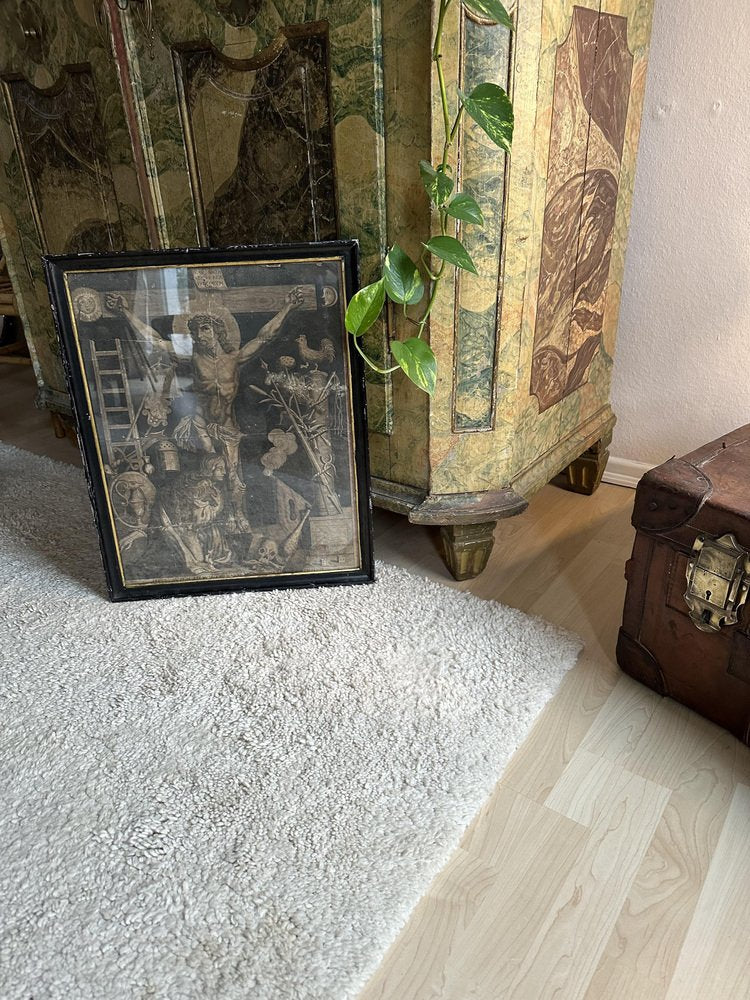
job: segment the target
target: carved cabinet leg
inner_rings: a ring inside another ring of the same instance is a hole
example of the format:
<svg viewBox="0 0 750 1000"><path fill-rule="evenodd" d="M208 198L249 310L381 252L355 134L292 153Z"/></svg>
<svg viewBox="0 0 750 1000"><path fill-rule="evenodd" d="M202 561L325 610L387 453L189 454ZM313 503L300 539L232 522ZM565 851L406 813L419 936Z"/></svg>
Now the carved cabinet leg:
<svg viewBox="0 0 750 1000"><path fill-rule="evenodd" d="M571 463L550 481L554 485L572 492L587 495L592 495L600 485L609 457L608 447L613 435L609 434L596 442L576 460Z"/></svg>
<svg viewBox="0 0 750 1000"><path fill-rule="evenodd" d="M67 438L76 448L78 445L74 419L56 411L50 411L52 427L55 437L59 439Z"/></svg>
<svg viewBox="0 0 750 1000"><path fill-rule="evenodd" d="M446 565L455 579L460 581L473 578L479 575L485 568L494 544L494 531L497 521L490 521L485 523L442 525L440 531L442 556Z"/></svg>

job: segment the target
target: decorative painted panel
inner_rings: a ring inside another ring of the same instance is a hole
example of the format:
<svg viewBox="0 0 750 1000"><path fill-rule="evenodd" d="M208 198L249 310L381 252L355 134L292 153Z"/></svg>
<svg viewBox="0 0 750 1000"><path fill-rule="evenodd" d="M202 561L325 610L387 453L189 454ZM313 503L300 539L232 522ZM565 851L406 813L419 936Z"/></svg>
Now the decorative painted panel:
<svg viewBox="0 0 750 1000"><path fill-rule="evenodd" d="M457 160L462 190L472 195L481 206L485 221L484 227L459 225L457 236L465 245L477 267L478 277L458 269L456 275L456 319L454 410L453 424L456 431L491 429L494 414L495 366L502 293L501 285L506 173L506 157L471 119L464 117L458 141ZM497 83L507 90L511 89L510 76L511 34L504 26L479 24L463 11L462 17L462 55L459 85L467 94L479 83L487 81Z"/></svg>
<svg viewBox="0 0 750 1000"><path fill-rule="evenodd" d="M59 81L48 89L38 89L20 76L5 78L3 84L26 189L41 248L48 253L118 250L124 248L124 239L103 130L97 107L95 87L90 66L66 67Z"/></svg>
<svg viewBox="0 0 750 1000"><path fill-rule="evenodd" d="M174 54L182 123L186 142L194 207L202 245L221 246L240 243L284 242L333 239L337 234L337 211L329 85L327 22L285 28L272 46L249 60L236 60L221 54L209 43L179 47Z"/></svg>
<svg viewBox="0 0 750 1000"><path fill-rule="evenodd" d="M43 251L148 247L148 242L132 147L106 24L97 20L98 4L76 0L58 0L52 5L34 0L0 2L0 74L7 81L0 96L0 230L3 234L9 270L40 388L39 402L61 411L70 407L40 259ZM113 9L117 0L102 0Z"/></svg>
<svg viewBox="0 0 750 1000"><path fill-rule="evenodd" d="M554 105L550 141L549 168L531 382L531 392L538 397L540 413L571 394L585 382L593 359L602 342L602 329L630 91L633 60L627 41L627 18L575 6L569 35L557 51Z"/></svg>

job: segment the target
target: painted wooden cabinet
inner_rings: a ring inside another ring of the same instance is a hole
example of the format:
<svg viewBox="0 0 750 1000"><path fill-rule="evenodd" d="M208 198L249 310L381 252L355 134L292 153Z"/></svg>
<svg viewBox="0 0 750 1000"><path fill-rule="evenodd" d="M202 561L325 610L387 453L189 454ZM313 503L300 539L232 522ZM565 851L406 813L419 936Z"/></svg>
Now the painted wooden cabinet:
<svg viewBox="0 0 750 1000"><path fill-rule="evenodd" d="M435 6L430 0L106 0L62 0L52 8L36 0L7 0L0 4L0 66L4 101L0 113L0 235L32 345L43 404L64 410L66 397L39 259L43 251L234 244L354 236L361 240L363 282L376 276L388 245L396 240L414 255L433 224L416 165L442 151L442 121L430 56ZM489 79L511 91L517 118L512 157L507 158L467 119L456 141L454 170L485 210L486 230L459 232L478 264L478 277L461 272L441 292L428 333L440 367L437 391L431 400L401 377L369 376L368 397L375 502L441 528L447 563L459 578L480 571L490 549L495 521L523 510L530 495L551 478L586 492L598 483L614 418L608 401L653 0L520 0L511 6L517 31L476 22L457 1L448 10L444 64L451 93ZM369 349L385 359L386 323L397 333L403 320L395 311L370 336Z"/></svg>
<svg viewBox="0 0 750 1000"><path fill-rule="evenodd" d="M395 384L391 435L373 438L373 466L378 503L406 512L413 522L440 525L446 559L458 578L480 572L491 548L495 520L523 511L529 496L550 480L585 493L599 485L614 422L609 394L652 16L652 0L519 1L513 8L517 29L512 38L501 28L477 24L462 9L453 6L444 64L450 80L465 89L486 78L510 87L517 121L509 161L468 121L456 143L455 172L490 217L485 235L465 234L480 271L479 280L461 272L441 297L431 320L430 339L440 365L438 390L430 402L403 383ZM411 55L406 46L385 44L385 81L405 79L399 100L414 107ZM416 243L407 235L416 220L398 203L389 204L389 235L416 251ZM414 156L413 148L400 155L410 137L399 134L386 164L390 188ZM441 122L435 79L425 139L431 138L433 163L439 155ZM409 202L424 211L417 184ZM406 233L392 224L406 216ZM407 118L397 112L385 121ZM386 131L386 150L394 144Z"/></svg>

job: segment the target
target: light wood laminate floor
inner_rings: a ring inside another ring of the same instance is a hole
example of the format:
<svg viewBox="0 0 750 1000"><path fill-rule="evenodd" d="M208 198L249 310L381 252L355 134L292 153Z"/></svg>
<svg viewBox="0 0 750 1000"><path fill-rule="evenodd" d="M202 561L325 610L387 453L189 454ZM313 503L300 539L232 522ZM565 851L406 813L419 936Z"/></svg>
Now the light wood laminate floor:
<svg viewBox="0 0 750 1000"><path fill-rule="evenodd" d="M625 589L623 571L632 543L632 491L605 484L592 499L545 487L522 516L499 524L490 565L479 579L458 585L445 575L432 531L410 526L400 516L375 512L377 557L489 599L499 600L579 632L587 649L512 761L450 863L436 879L363 992L359 1000L731 1000L750 999L750 751L725 732L671 701L659 697L618 672L613 653ZM73 445L53 438L47 415L34 410L31 371L0 366L0 439L58 459L78 462Z"/></svg>

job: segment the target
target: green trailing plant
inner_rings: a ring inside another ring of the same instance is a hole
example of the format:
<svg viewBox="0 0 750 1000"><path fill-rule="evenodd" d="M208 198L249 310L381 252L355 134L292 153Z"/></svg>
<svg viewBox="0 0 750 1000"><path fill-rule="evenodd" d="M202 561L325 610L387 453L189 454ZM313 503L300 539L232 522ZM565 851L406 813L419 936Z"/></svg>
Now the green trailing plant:
<svg viewBox="0 0 750 1000"><path fill-rule="evenodd" d="M436 166L424 160L418 164L424 188L439 217L440 232L422 243L423 250L419 262L415 262L396 243L387 252L381 278L365 286L351 298L346 313L346 328L353 337L356 348L370 368L384 375L401 369L416 386L432 395L436 386L437 364L433 351L423 336L447 267L454 266L477 275L476 267L464 245L448 231L459 222L482 227L484 221L480 206L470 194L456 191L449 156L463 115L468 114L500 149L510 153L514 120L512 103L504 89L493 83L480 83L468 95L458 91L456 113L451 113L442 62L442 50L445 16L454 0L440 0L432 54L436 69L442 108L444 143L442 159ZM367 355L362 346L362 337L379 318L387 299L402 307L404 315L416 328L414 335L406 339L392 339L388 344L395 364L384 368ZM500 0L457 0L474 16L513 29L511 18Z"/></svg>

